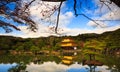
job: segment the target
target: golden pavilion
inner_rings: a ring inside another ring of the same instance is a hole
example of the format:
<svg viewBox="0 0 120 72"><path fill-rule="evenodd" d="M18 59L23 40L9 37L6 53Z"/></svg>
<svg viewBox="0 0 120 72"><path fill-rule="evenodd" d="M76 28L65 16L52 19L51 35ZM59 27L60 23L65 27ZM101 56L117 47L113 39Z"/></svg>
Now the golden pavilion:
<svg viewBox="0 0 120 72"><path fill-rule="evenodd" d="M62 40L61 43L61 48L65 49L66 50L76 50L77 48L77 44L74 42L75 41L69 38L66 38Z"/></svg>

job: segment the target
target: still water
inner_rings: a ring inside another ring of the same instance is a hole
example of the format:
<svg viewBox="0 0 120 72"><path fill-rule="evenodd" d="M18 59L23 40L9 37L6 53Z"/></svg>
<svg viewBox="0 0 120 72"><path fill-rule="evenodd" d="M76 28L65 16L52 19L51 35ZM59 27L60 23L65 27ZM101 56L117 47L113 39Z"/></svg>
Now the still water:
<svg viewBox="0 0 120 72"><path fill-rule="evenodd" d="M98 59L104 64L99 66L95 65L90 65L84 64L83 65L82 60L80 56L75 56L75 59L73 59L70 57L65 57L66 59L65 61L64 56L60 56L48 55L50 56L44 55L36 55L38 56L30 55L12 55L6 54L8 55L0 55L0 72L120 72L120 61L119 63L120 57L111 56L107 56L100 58L95 58ZM67 59L71 59L70 61Z"/></svg>
<svg viewBox="0 0 120 72"><path fill-rule="evenodd" d="M31 72L89 72L90 69L89 66L85 65L85 66L80 65L82 64L73 64L69 66L67 66L63 64L57 64L54 62L45 62L42 64L37 64L31 63L26 65L26 69L25 70L21 70L21 72L26 72L24 71L28 72L26 71ZM8 72L8 70L13 69L11 68L17 66L16 63L12 63L14 64L0 64L0 72ZM108 67L104 65L102 66L98 66L95 68L95 72L112 72L109 70L107 70Z"/></svg>

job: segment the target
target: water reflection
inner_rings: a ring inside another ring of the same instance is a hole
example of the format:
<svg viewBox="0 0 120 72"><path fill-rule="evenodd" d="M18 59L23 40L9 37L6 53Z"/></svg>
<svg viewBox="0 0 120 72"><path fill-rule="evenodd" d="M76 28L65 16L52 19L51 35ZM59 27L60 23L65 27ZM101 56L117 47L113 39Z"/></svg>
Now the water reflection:
<svg viewBox="0 0 120 72"><path fill-rule="evenodd" d="M26 70L29 72L89 72L90 69L89 66L85 65L85 66L80 65L82 64L73 64L69 66L62 64L57 64L54 62L45 62L42 64L37 64L31 63L29 66L28 64ZM110 70L106 70L106 68L109 68L107 66L103 66L99 67L100 66L96 67L95 72L110 72Z"/></svg>
<svg viewBox="0 0 120 72"><path fill-rule="evenodd" d="M54 62L45 62L42 64L37 64L31 63L29 66L28 64L26 70L30 72L66 72L66 69L69 68L65 65L61 64L57 64Z"/></svg>
<svg viewBox="0 0 120 72"><path fill-rule="evenodd" d="M27 66L23 63L25 62L22 62L16 65L17 66L13 66L7 70L9 71L7 72L28 72L26 71L25 71Z"/></svg>
<svg viewBox="0 0 120 72"><path fill-rule="evenodd" d="M5 68L0 69L0 72L8 72L7 70L9 70L9 72L85 72L89 72L90 69L89 66L85 65L85 66L80 65L82 64L73 64L69 66L67 66L63 64L57 64L54 62L45 62L42 64L34 64L32 61L30 64L26 65L26 69L21 69L25 67L23 66L22 68L21 66L19 67L15 64L14 66L12 63L11 67L8 68L10 69L7 69L7 63L5 67ZM107 66L103 66L99 67L99 65L95 70L95 72L110 72L110 70L106 70L106 68L109 68Z"/></svg>
<svg viewBox="0 0 120 72"><path fill-rule="evenodd" d="M82 60L81 61L79 56L75 56L74 55L75 59L68 58L66 59L71 59L72 61L72 63L70 64L66 64L62 63L62 61L64 57L65 56L51 56L53 55L49 56L40 55L36 56L32 55L33 56L23 55L3 55L5 56L0 56L0 72L120 72L120 66L119 59L120 59L119 57L115 57L114 55L114 57L110 56L104 57L104 59L102 59L102 62L104 62L104 65L100 66L90 65L83 65Z"/></svg>
<svg viewBox="0 0 120 72"><path fill-rule="evenodd" d="M0 66L0 72L8 72L8 70L12 68L12 67L18 65L15 63L11 64L7 63L9 64L5 64L1 63Z"/></svg>

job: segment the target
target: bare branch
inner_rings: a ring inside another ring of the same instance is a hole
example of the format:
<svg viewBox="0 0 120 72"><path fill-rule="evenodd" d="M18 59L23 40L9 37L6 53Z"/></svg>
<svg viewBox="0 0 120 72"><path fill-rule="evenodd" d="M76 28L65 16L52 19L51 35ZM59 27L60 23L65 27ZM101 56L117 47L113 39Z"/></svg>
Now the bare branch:
<svg viewBox="0 0 120 72"><path fill-rule="evenodd" d="M93 20L96 21L120 21L120 20Z"/></svg>
<svg viewBox="0 0 120 72"><path fill-rule="evenodd" d="M25 8L23 12L25 12L26 8L27 10L29 6L35 1L37 0L32 0L29 4L25 5Z"/></svg>
<svg viewBox="0 0 120 72"><path fill-rule="evenodd" d="M93 22L98 25L101 25L98 23L93 19L89 17L82 13L81 14L77 14L76 3L77 5L77 0L74 0L74 6L75 16L81 15L85 17Z"/></svg>
<svg viewBox="0 0 120 72"><path fill-rule="evenodd" d="M108 2L106 1L99 0L101 1L99 2L101 2L106 6L107 6L110 11L112 11L112 10L109 5L104 2Z"/></svg>
<svg viewBox="0 0 120 72"><path fill-rule="evenodd" d="M0 20L0 26L8 26L13 28L19 31L21 30L14 25L4 22Z"/></svg>
<svg viewBox="0 0 120 72"><path fill-rule="evenodd" d="M98 25L102 27L102 26L93 19L89 17L84 14L79 14L77 15L81 15L85 17L93 22Z"/></svg>
<svg viewBox="0 0 120 72"><path fill-rule="evenodd" d="M60 9L62 5L63 1L61 1L58 9L57 21L55 29L55 33L57 33L58 23L59 25L59 20L60 10L62 9Z"/></svg>
<svg viewBox="0 0 120 72"><path fill-rule="evenodd" d="M41 11L41 13L47 17L43 18L45 19L50 18L59 8L59 6L55 5L56 6L52 6L51 4L52 8L48 6L51 6L49 5L46 5L43 1L42 5L43 4L48 8L50 9L49 10ZM48 12L49 14L47 16L46 15ZM46 14L45 15L45 13L46 13Z"/></svg>
<svg viewBox="0 0 120 72"><path fill-rule="evenodd" d="M78 16L76 6L77 1L75 0L74 1L74 6L75 16Z"/></svg>

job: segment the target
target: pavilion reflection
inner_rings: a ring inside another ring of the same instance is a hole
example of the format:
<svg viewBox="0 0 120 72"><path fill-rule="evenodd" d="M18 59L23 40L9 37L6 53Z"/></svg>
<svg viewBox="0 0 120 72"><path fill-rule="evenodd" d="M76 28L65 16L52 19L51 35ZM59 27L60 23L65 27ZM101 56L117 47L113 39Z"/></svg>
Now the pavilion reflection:
<svg viewBox="0 0 120 72"><path fill-rule="evenodd" d="M61 43L61 48L63 49L62 56L63 56L62 59L62 63L68 65L73 64L74 63L75 55L77 55L76 49L77 51L77 45L73 39L69 38L66 38L62 40Z"/></svg>

